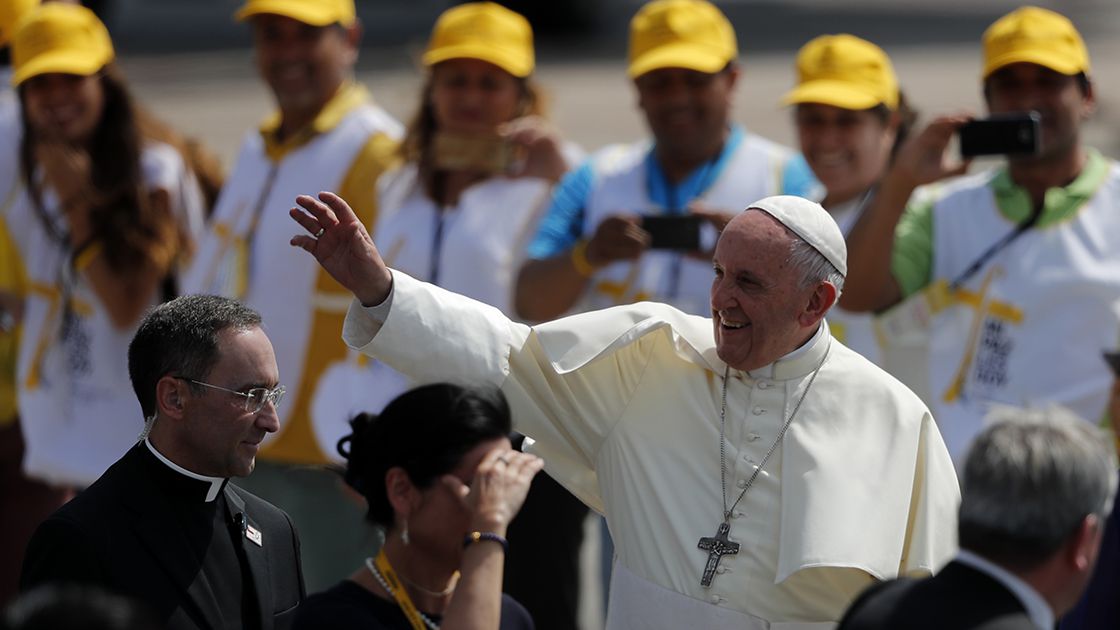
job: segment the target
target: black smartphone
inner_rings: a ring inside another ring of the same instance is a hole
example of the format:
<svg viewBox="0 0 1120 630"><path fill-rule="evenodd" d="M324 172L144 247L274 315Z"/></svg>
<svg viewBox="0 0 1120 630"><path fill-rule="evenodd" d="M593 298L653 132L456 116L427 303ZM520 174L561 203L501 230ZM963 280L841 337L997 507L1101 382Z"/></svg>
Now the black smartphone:
<svg viewBox="0 0 1120 630"><path fill-rule="evenodd" d="M1040 116L1036 111L998 114L986 118L973 120L961 126L958 132L960 151L962 157L989 155L1033 154L1038 152L1040 136Z"/></svg>
<svg viewBox="0 0 1120 630"><path fill-rule="evenodd" d="M673 250L696 251L700 250L700 236L702 219L694 215L648 215L642 217L641 227L651 235L651 249L668 249Z"/></svg>
<svg viewBox="0 0 1120 630"><path fill-rule="evenodd" d="M1102 353L1104 359L1111 369L1115 376L1120 377L1120 352L1110 351L1105 351Z"/></svg>

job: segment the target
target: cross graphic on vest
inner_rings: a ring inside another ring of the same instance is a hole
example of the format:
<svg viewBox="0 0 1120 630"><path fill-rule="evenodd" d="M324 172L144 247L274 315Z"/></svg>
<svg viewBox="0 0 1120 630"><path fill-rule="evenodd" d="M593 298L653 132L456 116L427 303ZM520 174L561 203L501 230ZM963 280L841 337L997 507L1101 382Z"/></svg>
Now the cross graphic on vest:
<svg viewBox="0 0 1120 630"><path fill-rule="evenodd" d="M708 558L702 576L701 585L706 588L710 587L715 572L723 555L734 555L738 553L740 547L739 543L730 542L728 536L730 527L728 523L724 522L719 525L716 535L712 537L701 537L698 543L698 548L708 552Z"/></svg>
<svg viewBox="0 0 1120 630"><path fill-rule="evenodd" d="M991 268L983 279L979 292L974 292L961 288L951 291L946 282L940 281L933 287L934 295L931 300L935 312L954 304L960 304L974 310L974 316L964 355L955 376L942 397L944 402L951 403L958 399L963 393L969 370L975 358L978 341L985 321L990 318L1017 325L1022 323L1023 317L1022 310L1011 304L992 299L989 293L991 283L1005 272L999 266Z"/></svg>

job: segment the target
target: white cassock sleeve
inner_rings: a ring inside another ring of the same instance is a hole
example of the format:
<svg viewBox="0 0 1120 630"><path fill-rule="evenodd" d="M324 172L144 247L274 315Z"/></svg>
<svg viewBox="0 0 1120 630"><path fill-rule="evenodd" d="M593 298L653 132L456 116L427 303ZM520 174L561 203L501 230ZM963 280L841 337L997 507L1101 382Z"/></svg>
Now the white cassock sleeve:
<svg viewBox="0 0 1120 630"><path fill-rule="evenodd" d="M593 509L604 512L593 463L603 441L621 415L642 373L650 348L640 340L611 351L571 372L550 361L548 356L564 356L564 340L553 334L547 354L530 327L509 320L497 309L395 272L392 304L387 317L380 325L367 309L355 300L347 316L342 337L351 348L378 359L420 384L444 381L466 384L488 383L501 386L512 406L515 429L534 439L533 451L545 458L548 472ZM596 326L597 319L618 315L607 310L568 318L568 327L580 332L571 338L571 346L607 348L613 339L595 340L600 330L618 330L618 326ZM571 325L583 318L586 325ZM514 365L515 378L508 378Z"/></svg>

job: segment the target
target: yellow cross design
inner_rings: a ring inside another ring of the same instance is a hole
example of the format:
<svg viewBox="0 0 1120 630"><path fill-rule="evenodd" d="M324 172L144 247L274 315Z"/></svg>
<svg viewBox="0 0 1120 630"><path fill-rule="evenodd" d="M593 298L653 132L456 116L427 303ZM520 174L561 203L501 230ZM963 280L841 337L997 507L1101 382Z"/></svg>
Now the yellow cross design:
<svg viewBox="0 0 1120 630"><path fill-rule="evenodd" d="M56 324L59 314L62 292L55 286L33 281L28 286L29 293L48 301L48 310L43 327L36 342L36 347L28 374L25 380L25 387L29 390L37 389L41 383L43 361L52 340L57 335ZM93 314L93 307L88 303L71 297L70 308L76 314L87 318Z"/></svg>
<svg viewBox="0 0 1120 630"><path fill-rule="evenodd" d="M940 280L932 287L931 304L935 313L954 304L959 304L972 308L974 313L965 350L965 354L949 387L942 396L943 402L950 403L956 401L962 394L969 370L975 357L976 347L985 320L990 317L1017 325L1022 324L1023 316L1022 310L1011 304L994 300L988 294L992 281L1005 273L1001 267L992 267L985 276L977 293L961 288L952 291L945 280Z"/></svg>
<svg viewBox="0 0 1120 630"><path fill-rule="evenodd" d="M645 291L638 290L631 299L627 299L626 294L631 291L639 273L639 264L632 263L625 279L621 281L603 280L598 282L595 286L595 290L610 297L617 304L623 304L651 300L651 294Z"/></svg>

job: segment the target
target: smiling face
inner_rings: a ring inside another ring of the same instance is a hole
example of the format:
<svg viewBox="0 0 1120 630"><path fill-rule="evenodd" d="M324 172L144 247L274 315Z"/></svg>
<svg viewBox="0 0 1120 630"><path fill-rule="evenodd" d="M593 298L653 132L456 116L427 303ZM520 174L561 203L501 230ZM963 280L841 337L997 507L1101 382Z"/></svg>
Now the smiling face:
<svg viewBox="0 0 1120 630"><path fill-rule="evenodd" d="M189 387L185 385L182 430L176 439L182 447L183 459L180 464L196 473L218 477L247 476L254 468L256 455L265 436L279 429L277 410L271 401L267 402L258 413L245 410L245 398L229 392L200 386ZM259 387L274 388L278 383L278 369L270 340L258 326L247 330L225 329L218 334L219 358L209 373L198 380L241 393Z"/></svg>
<svg viewBox="0 0 1120 630"><path fill-rule="evenodd" d="M256 60L260 74L272 90L279 108L285 116L306 117L317 113L337 91L350 74L357 57L358 26L345 28L337 25L317 27L283 16L268 14L260 14L252 18Z"/></svg>
<svg viewBox="0 0 1120 630"><path fill-rule="evenodd" d="M715 275L711 289L711 306L717 355L732 368L748 371L768 365L802 345L811 337L824 314L815 298L816 286L801 287L799 271L791 265L789 258L794 237L775 219L760 210L749 210L734 218L721 233L713 259Z"/></svg>
<svg viewBox="0 0 1120 630"><path fill-rule="evenodd" d="M1095 97L1090 83L1084 92L1077 76L1065 75L1040 65L1029 63L1015 63L996 70L986 79L984 93L991 114L1034 110L1041 114L1041 133L1039 154L1032 156L1014 156L1018 160L1043 160L1057 158L1067 155L1079 147L1079 134L1081 125L1095 109Z"/></svg>
<svg viewBox="0 0 1120 630"><path fill-rule="evenodd" d="M524 91L521 81L496 65L481 60L462 58L440 62L432 68L430 99L437 126L441 131L468 134L493 134L498 126L515 118L520 112L524 98Z"/></svg>
<svg viewBox="0 0 1120 630"><path fill-rule="evenodd" d="M721 146L729 125L734 87L738 77L738 69L732 66L720 72L708 73L679 68L664 68L651 71L637 77L634 82L638 92L640 108L644 111L649 128L656 140L659 155L664 154L683 161L705 160L711 157Z"/></svg>
<svg viewBox="0 0 1120 630"><path fill-rule="evenodd" d="M876 109L853 110L815 103L802 103L796 107L795 118L801 150L814 174L825 187L827 206L848 201L857 197L877 182L886 169L897 132L897 115L886 118Z"/></svg>
<svg viewBox="0 0 1120 630"><path fill-rule="evenodd" d="M40 136L77 144L88 142L101 119L105 105L105 94L100 73L88 76L56 73L48 73L34 76L26 80L21 87L26 115L32 129Z"/></svg>

